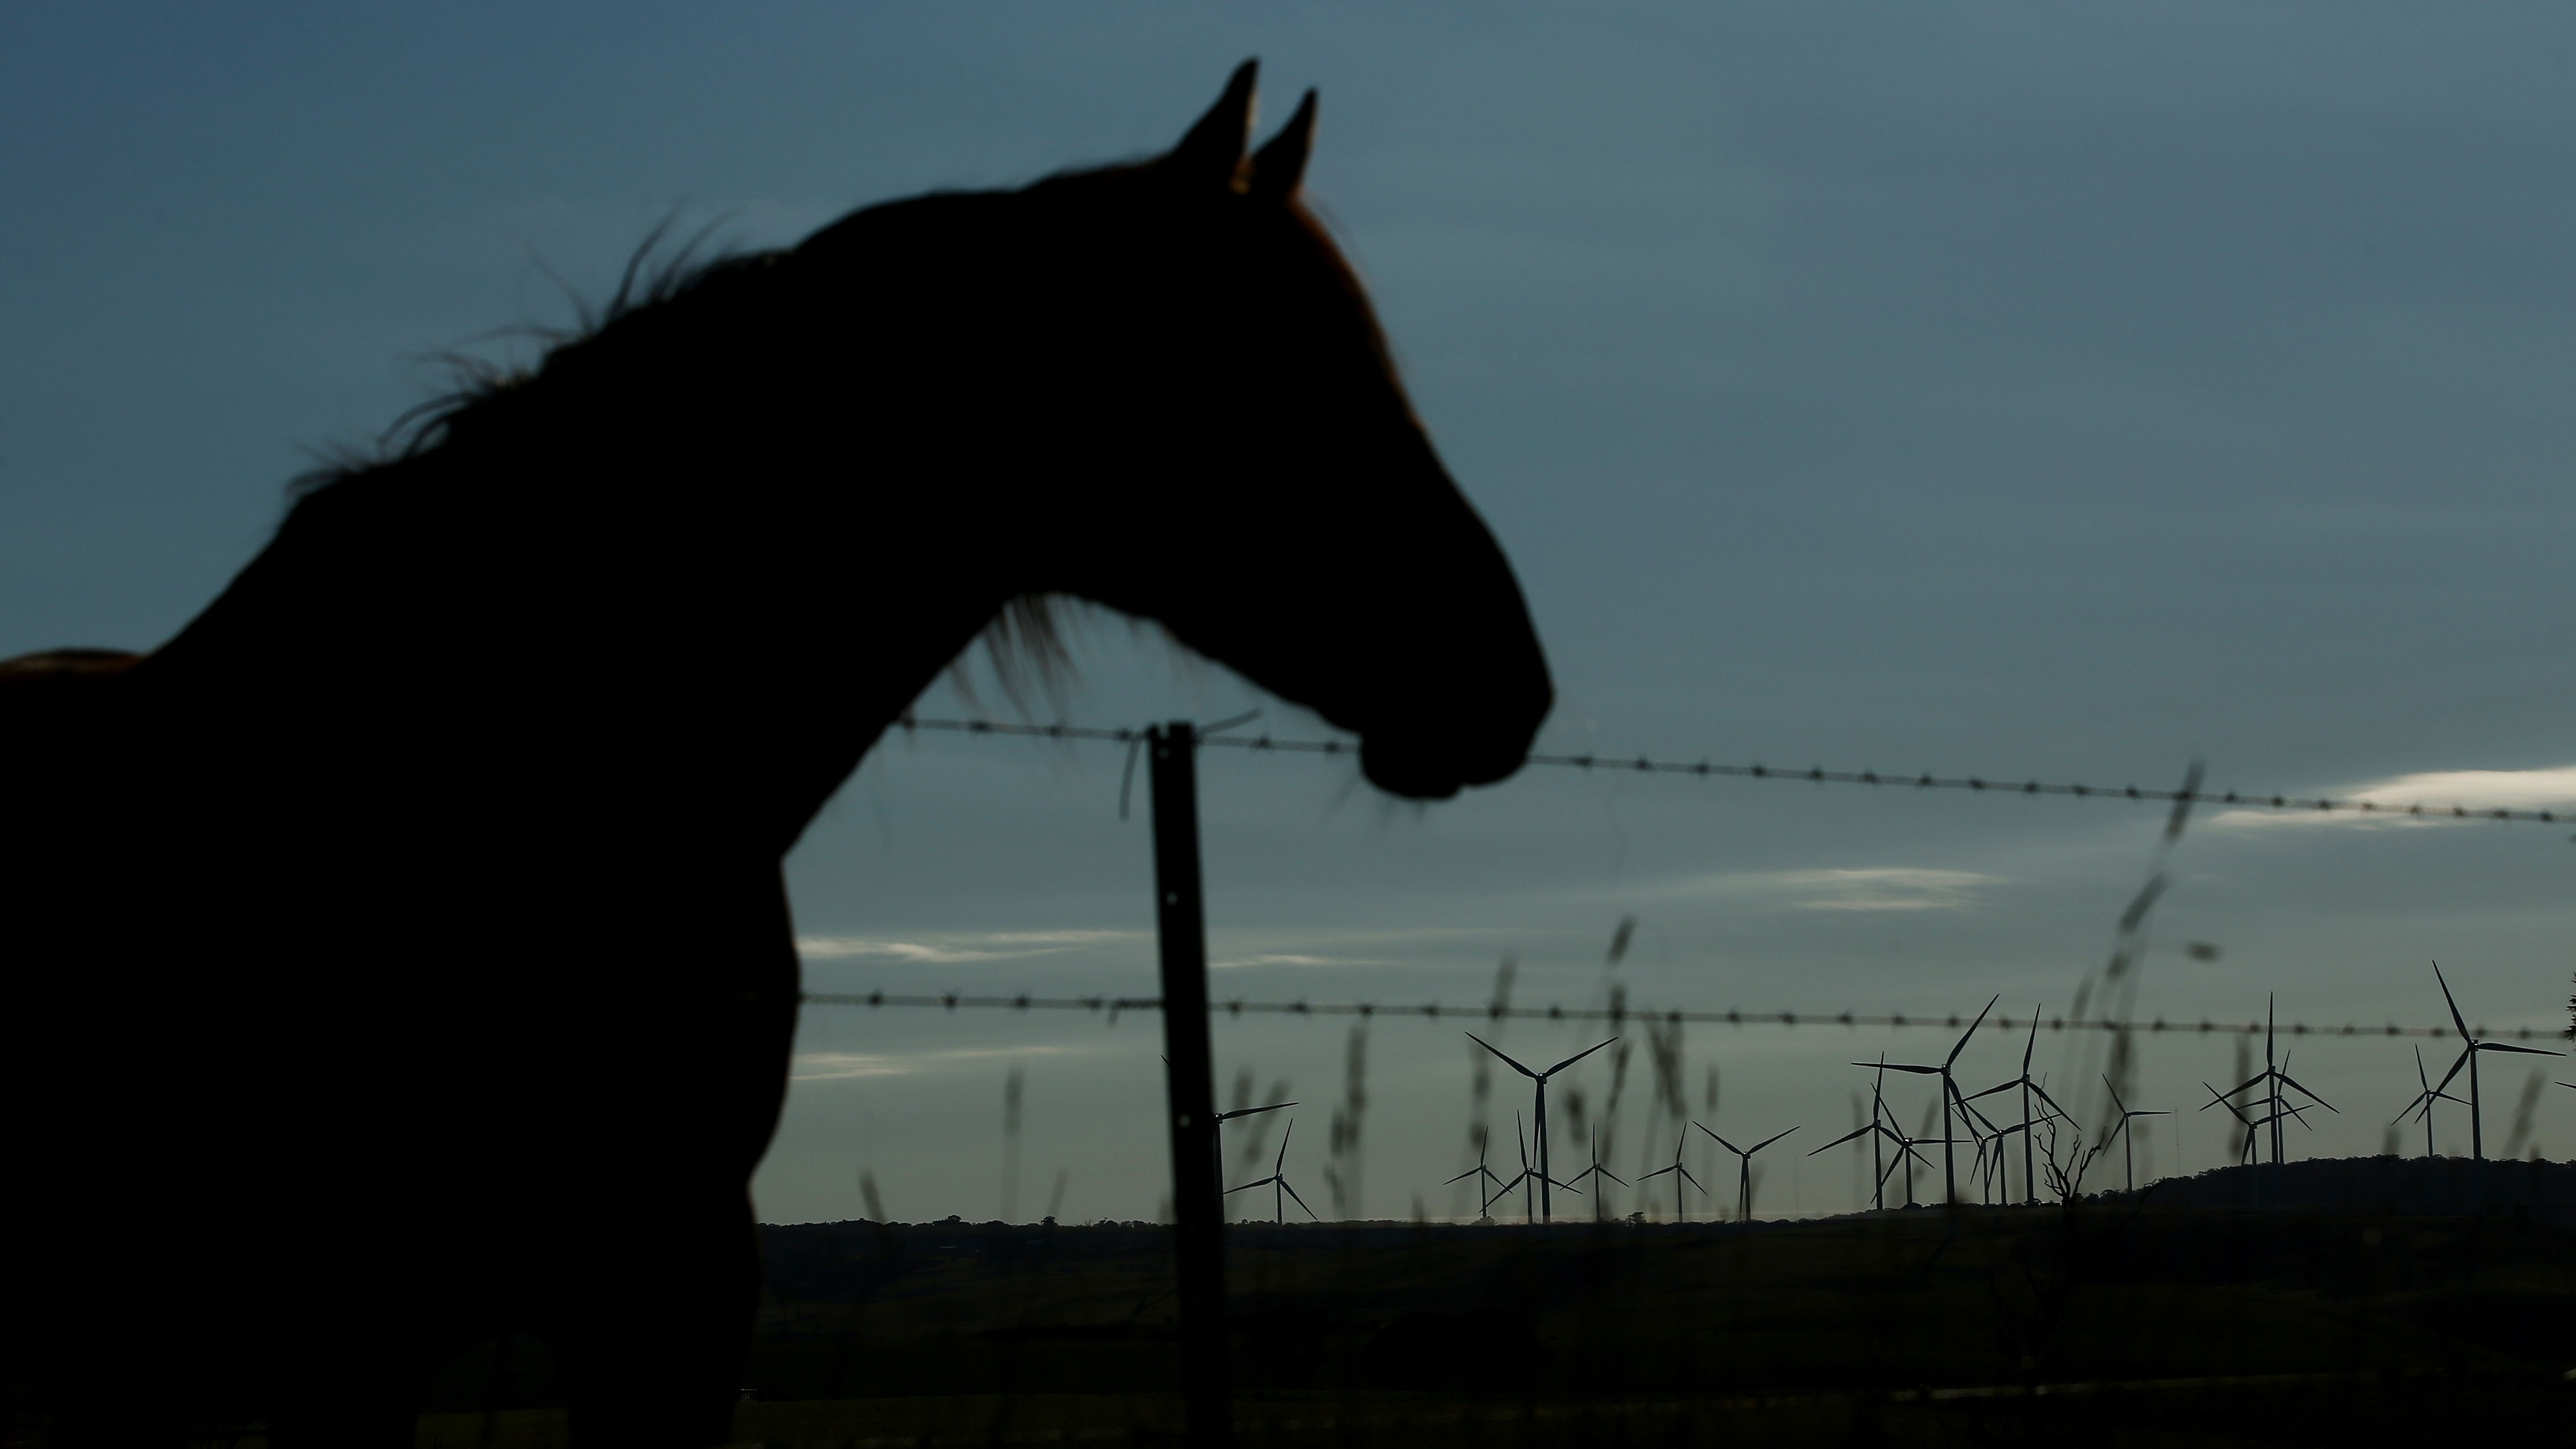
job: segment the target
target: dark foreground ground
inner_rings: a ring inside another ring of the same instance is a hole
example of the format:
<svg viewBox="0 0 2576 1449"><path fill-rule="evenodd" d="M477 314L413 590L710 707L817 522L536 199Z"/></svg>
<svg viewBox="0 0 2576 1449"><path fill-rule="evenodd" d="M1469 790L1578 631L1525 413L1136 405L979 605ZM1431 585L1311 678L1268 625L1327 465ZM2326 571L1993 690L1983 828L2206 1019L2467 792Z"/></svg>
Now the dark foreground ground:
<svg viewBox="0 0 2576 1449"><path fill-rule="evenodd" d="M1247 1445L1996 1444L2183 1445L2576 1443L2576 1165L2368 1160L2219 1173L2069 1208L1923 1210L1774 1224L1450 1227L1379 1224L1231 1229L1230 1262L1239 1440ZM1028 1226L831 1224L767 1228L770 1292L734 1438L768 1447L1162 1441L1181 1423L1167 1232L1148 1225ZM563 1419L542 1348L523 1340L470 1355L436 1383L419 1443L445 1449L563 1444Z"/></svg>

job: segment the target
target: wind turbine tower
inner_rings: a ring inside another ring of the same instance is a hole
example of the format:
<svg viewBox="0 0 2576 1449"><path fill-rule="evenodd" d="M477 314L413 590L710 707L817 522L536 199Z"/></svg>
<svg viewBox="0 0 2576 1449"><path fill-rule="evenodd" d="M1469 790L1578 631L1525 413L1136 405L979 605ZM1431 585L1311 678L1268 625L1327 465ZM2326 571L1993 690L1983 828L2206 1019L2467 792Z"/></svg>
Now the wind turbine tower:
<svg viewBox="0 0 2576 1449"><path fill-rule="evenodd" d="M1591 1135L1591 1165L1567 1185L1570 1189L1588 1179L1592 1180L1591 1192L1595 1205L1595 1220L1600 1221L1603 1197L1599 1187L1599 1178L1606 1178L1623 1186L1630 1185L1623 1179L1619 1179L1603 1165L1598 1156L1598 1134L1596 1126Z"/></svg>
<svg viewBox="0 0 2576 1449"><path fill-rule="evenodd" d="M1552 1184L1549 1136L1545 1103L1546 1084L1550 1078L1587 1056L1615 1042L1615 1037L1576 1054L1543 1071L1534 1071L1513 1059L1472 1033L1466 1033L1479 1045L1533 1082L1535 1093L1535 1129L1538 1157L1536 1174L1539 1186L1540 1217L1542 1221L1552 1220L1552 1206L1549 1191Z"/></svg>
<svg viewBox="0 0 2576 1449"><path fill-rule="evenodd" d="M2170 1110L2127 1109L2109 1078L2104 1076L2104 1083L2120 1113L2120 1120L2113 1130L2113 1135L2120 1136L2123 1140L2127 1190L2135 1191L2133 1136L2130 1127L2131 1119L2148 1115L2172 1115Z"/></svg>
<svg viewBox="0 0 2576 1449"><path fill-rule="evenodd" d="M1739 1222L1749 1222L1752 1193L1750 1182L1750 1163L1754 1154L1799 1129L1794 1126L1749 1148L1740 1148L1704 1126L1700 1126L1700 1130L1740 1159L1739 1188Z"/></svg>
<svg viewBox="0 0 2576 1449"><path fill-rule="evenodd" d="M2017 1130L2022 1138L2025 1197L2028 1204L2036 1205L2038 1201L2034 1163L2032 1099L2034 1092L2058 1118L2068 1118L2066 1113L2030 1075L2040 1006L2035 1005L2030 1024L2020 1076L1963 1100L1968 1101L1996 1093L2019 1089L2022 1112L2018 1126L2009 1130Z"/></svg>
<svg viewBox="0 0 2576 1449"><path fill-rule="evenodd" d="M1284 1227L1284 1202L1280 1195L1284 1192L1286 1197L1299 1201L1301 1209L1308 1211L1310 1220L1317 1219L1312 1210L1295 1191L1284 1176L1284 1158L1293 1130L1293 1119L1283 1136L1271 1176L1226 1190L1228 1194L1268 1185L1274 1186L1274 1212L1276 1225Z"/></svg>
<svg viewBox="0 0 2576 1449"><path fill-rule="evenodd" d="M1677 1137L1675 1158L1669 1166L1640 1175L1639 1185L1658 1176L1675 1173L1676 1209L1676 1220L1687 1222L1687 1217L1680 1183L1686 1180L1694 1187L1702 1187L1689 1172L1683 1161L1683 1148L1687 1138L1688 1124L1684 1125Z"/></svg>
<svg viewBox="0 0 2576 1449"><path fill-rule="evenodd" d="M2418 1114L2426 1128L2426 1159L2430 1160L2434 1155L2434 1127L2431 1115L2434 1103L2439 1100L2448 1100L2461 1105L2468 1105L2460 1099L2432 1086L2423 1064L2420 1045L2415 1050L2419 1076L2419 1095L2392 1121L2402 1121L2407 1114L2421 1108Z"/></svg>
<svg viewBox="0 0 2576 1449"><path fill-rule="evenodd" d="M1940 1079L1944 1154L1945 1202L1955 1203L1958 1199L1955 1165L1955 1132L1952 1126L1953 1103L1962 1103L1951 1071L1959 1055L1999 998L1999 992L1979 1014L1942 1063L1936 1066L1930 1065L1883 1063L1884 1068L1919 1074L1935 1075ZM1866 1063L1852 1063L1857 1066L1871 1066Z"/></svg>
<svg viewBox="0 0 2576 1449"><path fill-rule="evenodd" d="M2470 1075L2473 1160L2483 1160L2481 1101L2477 1057L2480 1052L2495 1051L2528 1054L2563 1056L2560 1052L2477 1039L2470 1034L2436 962L2434 969L2464 1046L2462 1053L2436 1090L2446 1087L2465 1064Z"/></svg>

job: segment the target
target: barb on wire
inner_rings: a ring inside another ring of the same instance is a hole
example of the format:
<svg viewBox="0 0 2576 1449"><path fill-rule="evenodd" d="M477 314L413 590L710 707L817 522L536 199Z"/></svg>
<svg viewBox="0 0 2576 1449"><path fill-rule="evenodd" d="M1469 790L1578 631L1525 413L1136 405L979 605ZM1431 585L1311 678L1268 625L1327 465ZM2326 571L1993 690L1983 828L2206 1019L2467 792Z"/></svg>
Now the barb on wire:
<svg viewBox="0 0 2576 1449"><path fill-rule="evenodd" d="M1241 998L1209 1002L1211 1014L1456 1020L1521 1018L1565 1022L1699 1023L1744 1026L1817 1026L1961 1029L1966 1023L1958 1015L1836 1012L1759 1012L1735 1010L1650 1010L1624 1005L1607 1008L1511 1006L1498 1002L1466 1006L1362 1002L1254 1001ZM1075 1010L1109 1014L1162 1009L1160 997L1095 995L1042 997L1031 994L983 995L870 991L854 993L804 992L799 999L805 1005L948 1009ZM2222 1022L2207 1018L2134 1020L2061 1016L2034 1018L1990 1017L1996 1030L2105 1031L2254 1036L2266 1032L2265 1022ZM2425 1026L2283 1023L2270 1028L2280 1035L2362 1037L2452 1037L2451 1025ZM2491 1030L2481 1025L2479 1036L2492 1040L2536 1039L2558 1035L2550 1029Z"/></svg>
<svg viewBox="0 0 2576 1449"><path fill-rule="evenodd" d="M2380 803L2372 800L2204 790L2195 787L2169 790L2128 786L2111 787L1965 776L1768 767L1764 765L1660 760L1646 756L1534 753L1527 757L1530 765L1597 770L2039 796L2046 795L2293 811L2336 812L2407 818L2510 821L2555 824L2576 823L2576 812ZM1142 729L1012 724L978 720L928 719L905 715L895 721L902 729L1132 743L1144 738ZM1276 752L1355 756L1361 752L1357 741L1277 739L1267 734L1200 738L1202 746Z"/></svg>

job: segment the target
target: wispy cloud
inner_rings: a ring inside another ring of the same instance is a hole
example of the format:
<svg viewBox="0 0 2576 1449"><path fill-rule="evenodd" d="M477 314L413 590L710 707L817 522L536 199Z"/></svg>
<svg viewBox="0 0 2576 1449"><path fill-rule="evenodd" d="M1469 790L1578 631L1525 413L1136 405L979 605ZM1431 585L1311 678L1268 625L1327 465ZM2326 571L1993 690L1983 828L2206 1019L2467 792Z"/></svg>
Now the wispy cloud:
<svg viewBox="0 0 2576 1449"><path fill-rule="evenodd" d="M2007 878L1955 870L1899 867L1723 873L1676 884L1666 889L1671 894L1788 897L1780 903L1790 909L1876 912L1974 909L1976 891L2010 883Z"/></svg>
<svg viewBox="0 0 2576 1449"><path fill-rule="evenodd" d="M2394 776L2326 791L2325 796L2341 801L2372 801L2377 810L2225 810L2212 819L2213 827L2260 828L2329 826L2379 828L2467 823L2450 811L2533 810L2576 806L2576 765L2521 770L2458 770L2425 772ZM2402 813L2418 805L2426 812L2420 815Z"/></svg>
<svg viewBox="0 0 2576 1449"><path fill-rule="evenodd" d="M1055 954L1091 945L1143 939L1147 933L1109 930L1067 930L1040 932L993 933L912 940L839 936L800 936L796 942L799 956L806 961L868 959L943 964L1002 960Z"/></svg>
<svg viewBox="0 0 2576 1449"><path fill-rule="evenodd" d="M1847 911L1963 910L1973 906L1972 892L1980 888L2008 883L2003 878L1963 871L1917 868L1873 868L1869 869L1835 869L1773 873L1772 879L1783 887L1809 895L1793 903L1797 909Z"/></svg>
<svg viewBox="0 0 2576 1449"><path fill-rule="evenodd" d="M1209 965L1214 969L1268 966L1377 966L1403 964L1390 959L1283 953L1249 955L1212 960Z"/></svg>
<svg viewBox="0 0 2576 1449"><path fill-rule="evenodd" d="M791 1081L827 1081L903 1075L967 1066L996 1058L1019 1060L1036 1057L1066 1055L1078 1049L1069 1046L1023 1045L1009 1047L944 1049L926 1052L875 1054L823 1051L798 1053L791 1062Z"/></svg>

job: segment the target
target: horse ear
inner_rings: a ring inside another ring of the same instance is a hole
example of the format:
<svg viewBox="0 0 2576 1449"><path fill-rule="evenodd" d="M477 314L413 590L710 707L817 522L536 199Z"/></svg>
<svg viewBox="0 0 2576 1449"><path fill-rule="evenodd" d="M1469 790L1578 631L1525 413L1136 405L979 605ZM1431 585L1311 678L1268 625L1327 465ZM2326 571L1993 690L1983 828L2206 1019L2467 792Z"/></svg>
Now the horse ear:
<svg viewBox="0 0 2576 1449"><path fill-rule="evenodd" d="M1249 189L1253 196L1284 204L1298 188L1310 153L1316 117L1317 95L1310 87L1285 127L1254 154Z"/></svg>
<svg viewBox="0 0 2576 1449"><path fill-rule="evenodd" d="M1257 60L1247 59L1235 71L1217 102L1158 164L1189 187L1240 189L1245 149L1249 136L1258 66Z"/></svg>

